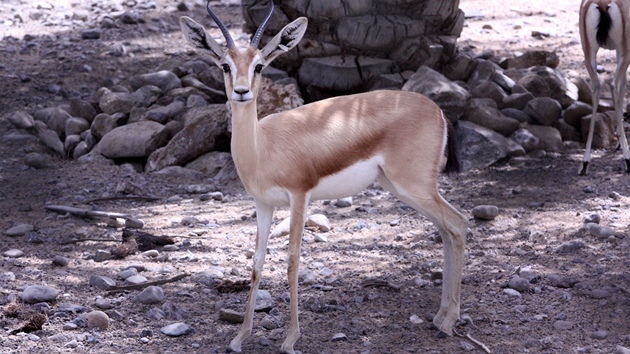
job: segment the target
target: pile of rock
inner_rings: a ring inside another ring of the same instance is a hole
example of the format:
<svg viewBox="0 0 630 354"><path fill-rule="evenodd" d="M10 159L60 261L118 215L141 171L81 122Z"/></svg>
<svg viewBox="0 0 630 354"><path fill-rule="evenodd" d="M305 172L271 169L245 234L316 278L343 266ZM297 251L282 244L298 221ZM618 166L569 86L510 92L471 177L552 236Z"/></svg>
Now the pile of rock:
<svg viewBox="0 0 630 354"><path fill-rule="evenodd" d="M213 64L197 59L186 62L171 60L164 63L154 72L131 77L121 84L99 89L90 102L74 98L69 104L28 113L23 111L13 113L8 118L15 126L32 131L38 135L42 142L59 154L84 161L133 162L139 170L156 171L171 166L183 166L206 173L210 177L228 175L234 177L229 151L231 132L229 107L226 103L222 71ZM538 151L560 152L566 143L584 141L591 112L589 88L585 80L577 76L569 79L557 69L558 57L552 52L532 52L500 63L492 56L474 58L461 54L465 58L445 76L426 66L400 74L380 76L372 88L400 89L422 93L436 102L443 110L446 117L456 125L464 169L483 168L503 159ZM294 108L302 104L297 83L284 72L267 67L259 100L259 114L261 118L268 114ZM613 115L598 113L594 148L604 148L616 145Z"/></svg>

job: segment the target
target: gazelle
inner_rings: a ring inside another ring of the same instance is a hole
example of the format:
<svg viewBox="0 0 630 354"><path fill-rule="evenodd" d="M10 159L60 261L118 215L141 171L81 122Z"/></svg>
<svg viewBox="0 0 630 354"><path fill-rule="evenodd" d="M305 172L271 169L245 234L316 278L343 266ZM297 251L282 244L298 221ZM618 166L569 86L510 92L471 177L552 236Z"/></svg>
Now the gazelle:
<svg viewBox="0 0 630 354"><path fill-rule="evenodd" d="M288 253L288 281L290 288L290 323L287 337L281 347L282 352L295 353L293 348L300 335L298 316L298 273L302 237L308 203L312 200L332 199L355 194L376 180L386 189L428 217L442 231L444 247L444 278L440 309L433 321L439 330L450 335L460 313L460 294L467 219L441 197L438 190L437 182L449 136L447 170L458 167L455 157L454 137L447 134L448 124L437 105L421 94L396 91L379 91L328 99L269 116L258 121L256 103L262 69L278 56L296 46L306 31L307 18L299 18L285 26L261 51L257 49L260 38L273 12L273 2L270 12L253 37L248 48L237 48L226 27L207 6L209 13L221 30L228 48L224 51L201 25L188 17L181 17L180 24L184 35L193 46L204 51L224 71L226 90L231 105L233 126L231 150L238 174L248 192L254 196L257 216L257 235L251 286L242 327L227 349L240 353L242 341L252 332L255 300L261 278L274 207L289 205L291 217Z"/></svg>
<svg viewBox="0 0 630 354"><path fill-rule="evenodd" d="M593 138L595 118L597 113L600 96L600 82L596 70L597 64L596 59L599 48L603 48L616 51L617 66L611 86L613 101L617 124L617 128L627 172L630 172L630 154L628 148L628 144L623 125L623 119L624 99L626 83L626 72L630 62L630 0L582 0L579 19L579 25L582 47L584 52L586 68L590 76L593 94L592 103L593 107L586 147L582 165L579 171L580 175L586 175L590 159L591 147Z"/></svg>

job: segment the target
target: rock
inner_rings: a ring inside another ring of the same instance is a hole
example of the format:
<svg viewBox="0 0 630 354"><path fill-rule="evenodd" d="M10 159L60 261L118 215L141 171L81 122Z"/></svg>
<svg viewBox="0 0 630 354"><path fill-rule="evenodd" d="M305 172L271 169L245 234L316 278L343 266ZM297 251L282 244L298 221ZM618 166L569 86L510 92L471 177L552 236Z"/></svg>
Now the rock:
<svg viewBox="0 0 630 354"><path fill-rule="evenodd" d="M303 60L298 73L301 84L308 86L313 86L326 91L351 93L349 92L356 92L365 84L378 75L392 73L394 68L394 62L390 60L370 57L358 56L329 56L318 58L307 58Z"/></svg>
<svg viewBox="0 0 630 354"><path fill-rule="evenodd" d="M526 69L535 66L545 66L555 68L559 65L559 59L558 55L554 52L544 51L528 51L519 56L508 59L508 64L506 65L510 68L519 69Z"/></svg>
<svg viewBox="0 0 630 354"><path fill-rule="evenodd" d="M238 312L230 309L226 309L224 308L220 310L219 315L219 320L234 324L238 324L243 323L244 319L244 314Z"/></svg>
<svg viewBox="0 0 630 354"><path fill-rule="evenodd" d="M287 217L272 229L270 236L272 238L274 238L288 235L290 231L290 221L291 221L290 217Z"/></svg>
<svg viewBox="0 0 630 354"><path fill-rule="evenodd" d="M514 132L519 126L519 122L515 119L504 116L497 108L493 100L487 99L474 98L469 101L462 119L483 127L490 129L504 136L508 136Z"/></svg>
<svg viewBox="0 0 630 354"><path fill-rule="evenodd" d="M187 168L193 169L203 173L209 177L213 177L217 175L221 169L228 165L232 160L231 154L227 152L212 151L202 155L188 163L184 166Z"/></svg>
<svg viewBox="0 0 630 354"><path fill-rule="evenodd" d="M529 152L543 149L544 147L539 138L538 138L528 130L524 128L520 128L514 132L510 137L510 138L523 147L526 152Z"/></svg>
<svg viewBox="0 0 630 354"><path fill-rule="evenodd" d="M164 124L180 115L184 111L185 105L182 100L175 100L170 104L166 106L159 106L151 109L147 111L141 116L141 120L147 120L154 121L159 123Z"/></svg>
<svg viewBox="0 0 630 354"><path fill-rule="evenodd" d="M563 118L566 123L580 130L582 123L582 117L592 114L592 106L586 103L577 101L575 102L564 111Z"/></svg>
<svg viewBox="0 0 630 354"><path fill-rule="evenodd" d="M89 280L89 285L97 288L101 290L107 290L111 288L116 286L116 282L112 279L108 277L104 276L102 276L92 275Z"/></svg>
<svg viewBox="0 0 630 354"><path fill-rule="evenodd" d="M559 119L561 115L562 110L562 106L555 100L551 98L547 97L537 97L527 103L524 112L531 116L537 123L545 126L549 126Z"/></svg>
<svg viewBox="0 0 630 354"><path fill-rule="evenodd" d="M99 297L96 298L95 303L94 305L98 308L103 310L107 310L113 308L113 306L110 300L99 296Z"/></svg>
<svg viewBox="0 0 630 354"><path fill-rule="evenodd" d="M49 164L50 162L47 156L39 153L33 152L31 152L26 155L24 159L26 165L35 169L41 169L46 168Z"/></svg>
<svg viewBox="0 0 630 354"><path fill-rule="evenodd" d="M508 287L522 293L525 292L529 292L531 288L531 286L530 282L526 279L518 276L515 276L509 279Z"/></svg>
<svg viewBox="0 0 630 354"><path fill-rule="evenodd" d="M101 31L98 29L88 29L81 32L81 38L85 40L96 40L101 38Z"/></svg>
<svg viewBox="0 0 630 354"><path fill-rule="evenodd" d="M136 102L134 97L132 94L125 92L110 92L105 94L100 98L99 102L99 106L102 111L107 114L122 113L126 114L130 113Z"/></svg>
<svg viewBox="0 0 630 354"><path fill-rule="evenodd" d="M521 293L516 290L509 288L507 288L503 290L503 293L509 296L516 297L520 297L522 296Z"/></svg>
<svg viewBox="0 0 630 354"><path fill-rule="evenodd" d="M69 264L69 260L66 258L62 256L56 255L58 256L54 256L52 260L52 263L54 266L63 267L67 266Z"/></svg>
<svg viewBox="0 0 630 354"><path fill-rule="evenodd" d="M352 206L353 199L351 198L353 197L344 197L346 198L341 198L336 201L334 205L339 208L343 208Z"/></svg>
<svg viewBox="0 0 630 354"><path fill-rule="evenodd" d="M160 329L160 332L168 336L173 337L178 337L180 336L189 334L193 332L193 329L185 323L179 322L180 323L175 323L165 326Z"/></svg>
<svg viewBox="0 0 630 354"><path fill-rule="evenodd" d="M50 148L60 156L65 156L65 149L64 144L59 137L59 134L52 130L48 129L43 129L45 130L40 130L36 133L43 144Z"/></svg>
<svg viewBox="0 0 630 354"><path fill-rule="evenodd" d="M192 87L198 90L210 98L212 102L220 103L227 101L227 97L223 89L219 90L208 86L192 75L189 75L181 79L181 82L184 87Z"/></svg>
<svg viewBox="0 0 630 354"><path fill-rule="evenodd" d="M497 84L491 81L484 81L478 85L469 92L473 98L485 98L492 99L496 104L498 108L504 108L504 101L507 96L504 90Z"/></svg>
<svg viewBox="0 0 630 354"><path fill-rule="evenodd" d="M558 253L573 253L582 248L586 246L582 241L578 240L573 240L566 242L557 247L555 251Z"/></svg>
<svg viewBox="0 0 630 354"><path fill-rule="evenodd" d="M154 250L148 250L142 253L142 256L149 258L154 258L159 256L159 252L158 251L153 249Z"/></svg>
<svg viewBox="0 0 630 354"><path fill-rule="evenodd" d="M87 324L88 329L93 329L106 330L109 326L110 322L109 317L106 313L96 310L98 311L93 311L89 312L86 316Z"/></svg>
<svg viewBox="0 0 630 354"><path fill-rule="evenodd" d="M573 287L577 282L577 281L555 274L550 274L547 276L547 280L551 283L552 286L560 288L573 288Z"/></svg>
<svg viewBox="0 0 630 354"><path fill-rule="evenodd" d="M126 279L130 277L138 274L138 270L136 268L132 267L131 267L123 270L118 273L117 276L122 279Z"/></svg>
<svg viewBox="0 0 630 354"><path fill-rule="evenodd" d="M63 136L65 130L66 120L72 117L61 107L50 107L41 109L34 112L34 118L35 120L44 122L48 128L56 133L59 137Z"/></svg>
<svg viewBox="0 0 630 354"><path fill-rule="evenodd" d="M85 119L87 122L91 123L96 115L97 113L96 109L88 102L77 98L73 98L70 100L70 104L68 112L72 117L77 117Z"/></svg>
<svg viewBox="0 0 630 354"><path fill-rule="evenodd" d="M493 220L498 214L499 210L497 206L491 205L478 205L480 206L476 206L472 209L472 213L475 218L485 220Z"/></svg>
<svg viewBox="0 0 630 354"><path fill-rule="evenodd" d="M33 129L35 125L34 119L28 112L24 111L17 111L12 113L7 116L7 120L17 128L22 129Z"/></svg>
<svg viewBox="0 0 630 354"><path fill-rule="evenodd" d="M568 321L559 320L553 323L553 325L554 329L559 330L571 330L573 327L573 323Z"/></svg>
<svg viewBox="0 0 630 354"><path fill-rule="evenodd" d="M89 129L90 129L90 124L86 119L80 118L71 117L66 119L66 123L65 136L72 135L78 135Z"/></svg>
<svg viewBox="0 0 630 354"><path fill-rule="evenodd" d="M155 286L150 286L146 288L132 299L132 302L137 302L143 304L154 304L163 302L165 297L162 288Z"/></svg>
<svg viewBox="0 0 630 354"><path fill-rule="evenodd" d="M24 254L25 253L21 250L17 249L10 249L6 251L2 254L6 257L13 258L18 258L23 256Z"/></svg>
<svg viewBox="0 0 630 354"><path fill-rule="evenodd" d="M68 154L69 155L74 157L76 148L82 141L81 137L78 135L67 135L66 138L64 142L64 148L65 150Z"/></svg>
<svg viewBox="0 0 630 354"><path fill-rule="evenodd" d="M224 272L216 267L210 267L203 271L195 273L191 276L191 280L196 283L205 285L209 287L213 287L216 283L216 279L222 279L225 277Z"/></svg>
<svg viewBox="0 0 630 354"><path fill-rule="evenodd" d="M127 158L144 157L148 156L158 148L164 145L167 141L168 134L163 125L155 122L147 121L143 121L118 127L107 133L95 147L94 151L108 158Z"/></svg>
<svg viewBox="0 0 630 354"><path fill-rule="evenodd" d="M445 116L452 122L456 122L461 118L465 111L467 102L470 97L470 93L463 88L427 66L421 66L409 79L402 88L403 91L410 91L420 93L426 96L437 104L443 111Z"/></svg>
<svg viewBox="0 0 630 354"><path fill-rule="evenodd" d="M524 128L531 132L539 141L541 145L542 149L548 152L560 152L564 148L562 137L559 131L555 128L550 126L530 125L525 125Z"/></svg>
<svg viewBox="0 0 630 354"><path fill-rule="evenodd" d="M615 120L613 114L615 113L610 114L598 113L596 117L593 136L592 147L594 149L603 149L616 147L617 143L617 139L615 131ZM586 141L589 133L591 115L582 117L581 122L582 141Z"/></svg>
<svg viewBox="0 0 630 354"><path fill-rule="evenodd" d="M205 153L214 150L216 141L222 136L227 135L227 112L225 104L216 104L191 109L184 114L185 123L185 127L172 138L165 147L154 152L149 157L145 169L150 172L160 170L167 166L171 166L175 165L180 166L185 164Z"/></svg>
<svg viewBox="0 0 630 354"><path fill-rule="evenodd" d="M90 127L90 131L94 136L98 140L99 140L108 133L112 130L119 126L118 125L115 118L110 115L106 113L101 113L95 116Z"/></svg>
<svg viewBox="0 0 630 354"><path fill-rule="evenodd" d="M144 86L149 85L155 86L159 88L162 92L167 92L173 89L182 87L180 79L172 72L164 70L153 73L143 74L133 76L127 80L126 84L132 88L132 92Z"/></svg>
<svg viewBox="0 0 630 354"><path fill-rule="evenodd" d="M33 226L29 224L19 224L15 226L14 226L9 229L5 231L5 234L12 237L25 235L28 232L30 232L34 230Z"/></svg>
<svg viewBox="0 0 630 354"><path fill-rule="evenodd" d="M592 333L591 336L593 339L602 340L609 338L608 337L608 332L604 330L600 330Z"/></svg>
<svg viewBox="0 0 630 354"><path fill-rule="evenodd" d="M617 233L612 228L594 223L587 223L586 227L592 236L599 239L606 239L611 236L613 236Z"/></svg>
<svg viewBox="0 0 630 354"><path fill-rule="evenodd" d="M112 254L109 251L105 250L97 250L95 253L93 258L95 262L103 262L112 258Z"/></svg>
<svg viewBox="0 0 630 354"><path fill-rule="evenodd" d="M607 290L601 289L595 289L591 291L591 297L594 299L602 299L606 298L610 296L610 294Z"/></svg>
<svg viewBox="0 0 630 354"><path fill-rule="evenodd" d="M41 285L32 285L25 288L20 297L23 301L27 303L32 304L40 302L47 302L55 300L60 293L60 290L47 286Z"/></svg>
<svg viewBox="0 0 630 354"><path fill-rule="evenodd" d="M549 86L545 80L539 76L534 74L529 74L520 79L517 84L521 86L528 92L529 92L538 98L545 97L550 97L551 93Z"/></svg>
<svg viewBox="0 0 630 354"><path fill-rule="evenodd" d="M503 99L503 108L511 108L519 110L523 110L529 102L535 98L533 94L529 92L522 93L515 93L508 96Z"/></svg>
<svg viewBox="0 0 630 354"><path fill-rule="evenodd" d="M331 230L330 223L328 219L325 215L321 214L314 214L309 216L306 222L306 226L308 227L312 227L316 228L320 231L323 232L327 232Z"/></svg>
<svg viewBox="0 0 630 354"><path fill-rule="evenodd" d="M581 141L581 135L578 129L566 123L564 119L560 119L552 124L552 128L553 127L558 130L563 141Z"/></svg>
<svg viewBox="0 0 630 354"><path fill-rule="evenodd" d="M137 274L136 275L132 275L124 280L132 284L141 284L147 282L147 278L141 275Z"/></svg>
<svg viewBox="0 0 630 354"><path fill-rule="evenodd" d="M507 138L491 130L472 123L467 121L460 121L456 127L456 131L458 143L458 151L462 164L462 169L466 171L474 168L483 169L507 157L511 149L511 145Z"/></svg>
<svg viewBox="0 0 630 354"><path fill-rule="evenodd" d="M332 342L345 341L349 340L348 339L347 336L343 333L337 333L333 335L331 339Z"/></svg>
<svg viewBox="0 0 630 354"><path fill-rule="evenodd" d="M624 347L620 345L617 345L616 348L616 354L630 354L630 349Z"/></svg>

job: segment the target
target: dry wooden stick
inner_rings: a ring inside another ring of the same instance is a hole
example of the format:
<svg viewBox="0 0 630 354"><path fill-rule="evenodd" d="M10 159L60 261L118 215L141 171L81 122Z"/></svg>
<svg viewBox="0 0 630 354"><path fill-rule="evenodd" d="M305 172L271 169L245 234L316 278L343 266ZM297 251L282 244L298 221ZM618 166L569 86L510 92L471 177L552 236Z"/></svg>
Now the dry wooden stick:
<svg viewBox="0 0 630 354"><path fill-rule="evenodd" d="M111 286L108 290L107 295L116 294L114 293L123 292L129 290L136 290L143 289L149 286L158 285L174 282L182 279L191 275L188 273L182 273L171 278L158 280L139 284L124 286Z"/></svg>
<svg viewBox="0 0 630 354"><path fill-rule="evenodd" d="M161 199L161 198L145 196L113 196L111 197L95 198L87 201L84 203L92 203L104 201L119 200L136 200L153 201L157 201Z"/></svg>
<svg viewBox="0 0 630 354"><path fill-rule="evenodd" d="M119 213L115 212L99 211L85 209L61 205L44 205L45 209L62 213L67 213L78 216L82 217L97 218L120 218L131 221L137 223L143 224L142 221L135 218L128 214Z"/></svg>

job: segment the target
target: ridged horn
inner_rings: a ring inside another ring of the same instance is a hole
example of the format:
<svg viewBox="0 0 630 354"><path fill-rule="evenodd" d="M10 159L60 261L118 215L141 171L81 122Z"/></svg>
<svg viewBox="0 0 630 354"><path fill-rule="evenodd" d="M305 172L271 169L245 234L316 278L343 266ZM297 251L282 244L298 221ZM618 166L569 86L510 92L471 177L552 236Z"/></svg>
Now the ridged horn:
<svg viewBox="0 0 630 354"><path fill-rule="evenodd" d="M261 24L255 33L251 41L250 46L256 49L258 48L259 42L265 29L269 22L273 14L274 10L274 4L272 0L271 2L271 7L269 12L267 16L263 22Z"/></svg>
<svg viewBox="0 0 630 354"><path fill-rule="evenodd" d="M210 0L208 0L207 5L207 10L209 14L218 26L226 40L227 47L229 48L234 46L234 42L227 28L219 19L210 8Z"/></svg>

